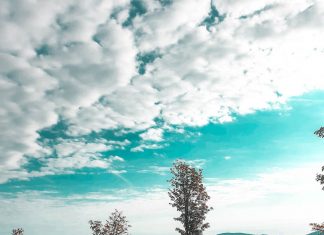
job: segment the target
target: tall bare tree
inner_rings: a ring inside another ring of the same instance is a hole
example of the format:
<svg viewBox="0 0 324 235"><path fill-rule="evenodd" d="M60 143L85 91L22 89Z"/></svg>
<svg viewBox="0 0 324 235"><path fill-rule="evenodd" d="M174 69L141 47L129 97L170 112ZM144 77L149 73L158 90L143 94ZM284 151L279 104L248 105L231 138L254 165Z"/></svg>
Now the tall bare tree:
<svg viewBox="0 0 324 235"><path fill-rule="evenodd" d="M12 231L12 235L23 235L24 231L22 228L16 228L18 229L13 229Z"/></svg>
<svg viewBox="0 0 324 235"><path fill-rule="evenodd" d="M104 225L101 221L96 221L90 220L89 222L91 231L92 230L92 235L129 235L128 231L129 227L131 227L128 223L126 216L122 215L122 211L115 210L109 217L109 218Z"/></svg>
<svg viewBox="0 0 324 235"><path fill-rule="evenodd" d="M317 231L324 234L324 223L320 224L314 223L309 224L312 226L312 230ZM324 127L321 127L321 128L315 131L314 134L321 138L324 138ZM324 178L324 174L317 174L316 176L316 180L320 182L321 186L322 185L324 185ZM322 168L322 172L324 172L324 165ZM322 188L322 190L324 190L324 186Z"/></svg>
<svg viewBox="0 0 324 235"><path fill-rule="evenodd" d="M181 235L192 235L195 233L204 231L205 229L209 227L209 223L204 223L207 214L212 208L207 205L207 202L210 198L202 182L203 178L201 169L196 170L196 169L185 162L179 160L174 163L172 168L170 169L173 176L169 181L171 185L168 193L171 200L170 206L174 207L180 212L180 216L173 219L182 223L183 228L175 228Z"/></svg>

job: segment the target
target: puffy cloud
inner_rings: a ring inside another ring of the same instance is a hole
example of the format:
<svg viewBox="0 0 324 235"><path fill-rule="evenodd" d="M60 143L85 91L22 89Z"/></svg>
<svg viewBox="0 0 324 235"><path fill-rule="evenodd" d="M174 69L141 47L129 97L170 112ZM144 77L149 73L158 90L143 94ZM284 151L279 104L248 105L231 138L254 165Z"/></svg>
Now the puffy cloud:
<svg viewBox="0 0 324 235"><path fill-rule="evenodd" d="M45 147L46 153L39 156L37 160L41 166L37 169L32 168L30 169L6 169L5 167L0 176L0 183L6 182L9 179L27 180L32 177L40 177L48 175L63 174L73 174L76 170L84 168L93 168L104 169L110 174L124 173L127 171L119 169L124 160L121 156L107 156L106 152L110 150L120 149L129 144L128 142L109 141L104 139L97 139L93 142L84 139L66 140L62 139L50 147Z"/></svg>
<svg viewBox="0 0 324 235"><path fill-rule="evenodd" d="M99 131L103 129L130 128L134 130L141 130L149 127L155 124L154 119L159 115L160 109L159 105L156 105L157 100L156 95L156 90L150 86L144 81L141 83L138 81L133 81L134 84L121 88L110 94L101 97L101 100L88 107L80 108L75 118L69 119L70 126L69 130L72 135L77 135L91 132L92 131Z"/></svg>
<svg viewBox="0 0 324 235"><path fill-rule="evenodd" d="M27 160L22 156L27 155L36 156L42 148L37 141L39 137L38 131L44 128L57 123L59 116L65 119L75 116L77 110L81 107L90 106L105 94L109 94L121 86L128 84L136 69L135 60L136 49L134 47L131 33L110 19L110 15L116 7L127 7L129 1L85 1L81 3L74 1L26 1L22 3L18 1L1 1L0 21L2 26L0 30L1 36L1 59L2 63L0 68L1 86L1 99L4 105L1 106L1 147L0 169L4 171L17 169ZM100 161L94 164L103 166Z"/></svg>
<svg viewBox="0 0 324 235"><path fill-rule="evenodd" d="M158 142L163 140L163 129L153 128L148 129L146 132L145 132L141 134L140 133L140 137L144 140L152 141L156 141Z"/></svg>
<svg viewBox="0 0 324 235"><path fill-rule="evenodd" d="M0 55L2 62L0 66L0 98L2 102L0 109L1 127L0 148L1 152L0 163L0 169L16 169L25 161L21 158L23 154L35 154L41 147L34 141L40 136L36 131L46 126L56 123L58 115L54 112L55 104L49 100L45 98L46 94L49 90L54 88L58 84L55 80L41 69L30 66L27 62L20 58L2 52Z"/></svg>
<svg viewBox="0 0 324 235"><path fill-rule="evenodd" d="M28 173L18 170L27 162L26 155L38 157L47 151L39 142L39 131L62 120L67 124L67 134L75 138L106 129L113 130L124 128L130 131L147 131L142 134L143 139L162 140L162 134L151 132L159 119L169 125L203 126L210 122L223 122L232 121L232 114L237 113L242 115L263 109L278 108L289 98L316 89L324 89L323 70L321 64L323 57L323 2L315 0L300 0L293 2L277 0L258 1L254 0L234 1L199 1L195 0L177 1L167 4L157 1L143 1L144 10L140 13L133 13L134 2L127 1L89 0L80 2L75 0L61 1L0 1L0 56L2 62L0 66L0 84L2 105L0 109L1 146L0 169L9 178L16 174L25 177ZM104 166L101 157L95 154L102 149L93 148L91 153L99 159L89 162L89 158L76 160L71 167ZM145 74L138 74L137 69L145 62L136 60L143 54L153 52L159 56L145 63ZM164 146L143 142L131 151L141 151ZM207 25L206 17L215 18L212 24ZM51 159L53 165L60 164ZM81 145L87 145L83 138Z"/></svg>
<svg viewBox="0 0 324 235"><path fill-rule="evenodd" d="M206 0L202 1L196 0L179 0L177 1L173 1L170 5L166 7L161 4L160 6L148 7L148 12L141 17L136 17L134 20L134 30L136 35L139 35L136 41L138 46L141 51L149 51L158 48L162 48L178 43L181 38L196 28L208 14L210 7L210 1ZM150 3L154 1L145 1Z"/></svg>
<svg viewBox="0 0 324 235"><path fill-rule="evenodd" d="M101 153L109 150L113 147L106 145L104 139L103 141L94 143L86 143L83 141L64 141L58 144L53 147L56 157L44 159L43 166L40 171L43 172L50 172L61 173L65 171L65 170L72 171L75 169L79 169L87 167L90 168L108 168L113 161L123 161L123 159L117 156L115 156L108 158L103 158Z"/></svg>
<svg viewBox="0 0 324 235"><path fill-rule="evenodd" d="M319 2L305 2L301 4L293 5L282 2L262 10L267 5L255 6L248 3L240 2L242 9L249 9L252 5L254 9L248 12L234 11L237 6L219 1L220 11L227 16L222 22L212 27L210 32L203 27L197 27L184 36L179 43L172 45L165 49L165 54L148 67L149 76L153 77L151 84L159 90L159 99L161 103L163 119L172 124L204 125L211 121L223 122L231 120L231 113L247 114L259 109L276 108L290 96L299 95L310 90L324 87L322 79L323 73L319 62L323 55L323 47L319 44L324 35L320 28L322 16L318 15L316 19L317 24L309 24L304 28L305 21L313 20L305 17L307 11L318 12L323 11L323 4ZM247 13L252 15L244 17Z"/></svg>

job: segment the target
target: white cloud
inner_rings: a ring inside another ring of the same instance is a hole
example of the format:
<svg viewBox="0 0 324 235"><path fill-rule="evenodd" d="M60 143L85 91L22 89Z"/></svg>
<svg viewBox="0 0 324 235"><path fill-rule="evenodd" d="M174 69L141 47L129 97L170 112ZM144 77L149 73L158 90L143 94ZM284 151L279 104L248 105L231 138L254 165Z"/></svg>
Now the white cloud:
<svg viewBox="0 0 324 235"><path fill-rule="evenodd" d="M145 132L141 134L140 133L140 137L143 139L141 140L148 141L154 141L158 142L163 140L163 129L157 128L151 128L149 129Z"/></svg>
<svg viewBox="0 0 324 235"><path fill-rule="evenodd" d="M196 168L200 168L200 169L205 165L206 161L205 159L196 159L192 160L183 160L190 165L191 165Z"/></svg>
<svg viewBox="0 0 324 235"><path fill-rule="evenodd" d="M146 169L143 169L136 172L141 173L151 173L161 175L165 175L170 171L170 167L158 166L151 166Z"/></svg>
<svg viewBox="0 0 324 235"><path fill-rule="evenodd" d="M146 149L160 149L168 145L166 144L161 144L151 143L153 144L149 143L141 143L141 144L131 149L130 151L135 152L142 152Z"/></svg>
<svg viewBox="0 0 324 235"><path fill-rule="evenodd" d="M52 148L55 150L57 156L50 158L47 157L42 159L43 165L39 172L44 174L43 175L55 173L56 174L73 173L75 169L90 168L97 168L108 169L108 172L114 174L118 171L113 165L114 162L124 162L123 158L119 156L115 156L103 157L102 153L114 148L114 146L107 143L110 142L103 139L100 139L95 142L91 143L87 143L81 140L73 141L63 141Z"/></svg>
<svg viewBox="0 0 324 235"><path fill-rule="evenodd" d="M79 139L77 140L62 140L50 148L48 148L47 154L38 157L38 160L42 166L37 170L28 171L24 169L20 169L7 171L3 171L0 177L0 183L6 182L9 179L14 179L27 180L32 177L40 177L48 175L63 174L74 174L75 170L85 168L94 168L107 169L107 172L112 174L123 173L127 171L118 169L119 163L126 162L121 156L112 156L106 157L103 153L110 150L117 149L126 144L128 144L127 142L109 141L102 139L97 139L96 142L89 142L85 140Z"/></svg>
<svg viewBox="0 0 324 235"><path fill-rule="evenodd" d="M225 160L229 160L233 158L230 156L225 156L224 158Z"/></svg>
<svg viewBox="0 0 324 235"><path fill-rule="evenodd" d="M117 175L127 173L127 171L125 170L119 170L112 169L108 170L109 173Z"/></svg>
<svg viewBox="0 0 324 235"><path fill-rule="evenodd" d="M25 160L21 158L23 154L35 154L41 147L35 142L39 135L36 131L46 126L57 122L57 115L53 109L56 106L50 101L45 98L46 92L56 87L57 83L54 79L42 70L31 66L21 58L3 53L0 53L2 63L0 66L0 96L2 103L0 108L1 126L0 148L1 152L0 163L0 168L9 169L17 169ZM33 81L40 80L37 82ZM8 76L4 74L9 74Z"/></svg>
<svg viewBox="0 0 324 235"><path fill-rule="evenodd" d="M124 159L121 157L117 156L113 156L109 159L115 160L113 161L117 161L124 162Z"/></svg>
<svg viewBox="0 0 324 235"><path fill-rule="evenodd" d="M10 178L13 172L17 173L27 160L24 156L35 157L46 151L38 142L38 131L57 123L59 118L69 125L67 134L76 137L105 129L114 130L121 128L144 131L155 126L157 118L171 125L203 126L211 122L223 122L232 121L232 114L237 113L242 115L264 109L279 108L290 96L297 96L315 89L324 89L322 62L324 58L322 41L324 37L323 26L324 5L322 1L312 0L300 0L292 2L280 0L215 1L217 9L225 17L223 21L206 29L201 23L210 11L210 0L175 1L167 7L153 1L145 1L147 12L134 18L131 26L123 28L122 23L128 17L130 1L91 0L83 1L26 1L17 5L16 1L5 0L0 2L0 56L2 62L0 66L0 96L2 103L0 109L1 147L0 170ZM138 75L136 57L139 53L157 51L162 55L146 66L146 75ZM143 151L148 148L158 148L162 145L143 143L132 151ZM163 136L151 135L157 142ZM104 166L102 162L92 162L98 166ZM115 12L115 18L110 17Z"/></svg>
<svg viewBox="0 0 324 235"><path fill-rule="evenodd" d="M162 48L178 43L181 38L196 28L208 14L210 7L210 1L204 0L205 1L193 0L179 0L173 2L170 6L166 7L162 6L154 8L147 12L144 16L135 18L134 23L134 29L135 33L141 35L135 39L138 45L138 46L141 51L149 51L158 48ZM150 3L154 1L146 1Z"/></svg>
<svg viewBox="0 0 324 235"><path fill-rule="evenodd" d="M92 106L83 108L79 110L76 117L70 119L70 134L77 135L83 133L88 133L92 131L99 131L102 129L115 129L119 127L130 128L134 130L141 130L149 127L155 124L154 118L158 116L160 110L159 106L155 105L156 100L156 90L150 86L144 81L134 81L132 85L120 89L108 95L102 97L102 100L93 104Z"/></svg>
<svg viewBox="0 0 324 235"><path fill-rule="evenodd" d="M2 63L0 69L1 87L1 99L3 103L0 109L2 137L0 138L2 155L0 159L0 168L4 171L17 169L26 161L22 155L34 156L43 149L36 143L39 136L37 131L57 123L59 115L65 118L74 116L79 107L89 106L101 96L110 93L120 86L127 84L135 71L135 49L133 45L131 33L114 22L109 20L109 15L116 6L122 7L127 5L127 1L85 1L81 3L73 1L46 1L27 1L19 4L14 1L1 1L1 7L0 18L1 50L0 54ZM101 43L101 47L91 39L96 35ZM36 51L42 54L37 55Z"/></svg>

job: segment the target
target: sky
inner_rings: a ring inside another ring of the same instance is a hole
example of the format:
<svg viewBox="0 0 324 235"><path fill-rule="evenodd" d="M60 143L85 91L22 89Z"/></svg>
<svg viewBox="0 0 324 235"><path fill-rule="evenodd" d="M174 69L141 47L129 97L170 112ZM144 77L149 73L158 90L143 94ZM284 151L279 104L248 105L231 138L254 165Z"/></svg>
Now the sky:
<svg viewBox="0 0 324 235"><path fill-rule="evenodd" d="M211 226L204 234L215 235L222 232L234 231L273 235L303 235L310 232L309 222L323 222L324 193L314 178L323 164L324 142L312 133L323 124L324 108L324 2L318 0L107 0L1 0L0 5L0 201L0 234L9 234L13 228L23 227L26 235L83 235L92 234L87 223L91 219L105 220L115 208L122 210L132 225L132 235L173 235L178 224L171 219L178 213L169 206L168 191L169 168L176 159L182 159L197 168L202 168L206 187L211 198L208 204L215 209L206 217Z"/></svg>

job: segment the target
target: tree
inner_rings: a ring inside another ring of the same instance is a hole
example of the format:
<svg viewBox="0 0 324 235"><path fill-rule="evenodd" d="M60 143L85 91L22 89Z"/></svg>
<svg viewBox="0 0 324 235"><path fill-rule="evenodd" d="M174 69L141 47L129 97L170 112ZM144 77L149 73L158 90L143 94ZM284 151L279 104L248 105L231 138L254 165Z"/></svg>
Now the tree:
<svg viewBox="0 0 324 235"><path fill-rule="evenodd" d="M324 138L324 127L321 127L321 128L314 132L314 134L321 138ZM324 174L317 174L316 176L316 180L320 182L321 185L324 185L324 178ZM324 172L324 165L322 168L322 172ZM322 190L324 190L324 186L323 186Z"/></svg>
<svg viewBox="0 0 324 235"><path fill-rule="evenodd" d="M320 224L314 223L309 224L312 226L312 230L317 231L321 233L324 233L324 223ZM321 127L321 128L315 131L314 134L321 138L324 138L324 127ZM324 185L324 178L324 174L317 174L316 176L316 180L320 182L321 186L322 185ZM324 172L324 165L322 168L322 172ZM322 190L324 190L324 186L322 188Z"/></svg>
<svg viewBox="0 0 324 235"><path fill-rule="evenodd" d="M22 228L16 228L18 229L13 229L12 231L12 235L23 235L24 231Z"/></svg>
<svg viewBox="0 0 324 235"><path fill-rule="evenodd" d="M324 233L324 223L320 224L314 223L309 224L312 226L312 230L322 233Z"/></svg>
<svg viewBox="0 0 324 235"><path fill-rule="evenodd" d="M131 227L126 219L126 216L123 216L121 211L115 210L109 217L109 218L104 225L103 225L101 221L96 221L90 220L89 222L91 231L92 230L92 235L125 235L129 234L128 232L128 228Z"/></svg>
<svg viewBox="0 0 324 235"><path fill-rule="evenodd" d="M203 231L209 227L209 223L203 223L206 218L206 214L213 209L207 205L207 202L210 198L207 193L202 181L203 180L202 171L201 169L197 170L193 167L183 161L178 160L174 163L172 168L170 170L173 176L168 182L170 182L171 186L168 193L171 200L170 206L174 207L180 212L180 216L173 219L182 223L183 228L175 228L181 235L192 235L198 231Z"/></svg>
<svg viewBox="0 0 324 235"><path fill-rule="evenodd" d="M314 132L314 134L321 138L324 138L324 127L321 127L321 128ZM316 180L320 182L321 185L324 185L324 178L324 174L317 174L316 176ZM322 172L324 172L324 165L322 168ZM324 186L323 186L322 190L324 190Z"/></svg>
<svg viewBox="0 0 324 235"><path fill-rule="evenodd" d="M322 185L324 185L324 176L323 174L317 174L316 176L316 180L320 182L321 186ZM322 168L322 172L324 172L324 165ZM322 190L324 190L324 186L322 188Z"/></svg>
<svg viewBox="0 0 324 235"><path fill-rule="evenodd" d="M314 134L321 138L324 138L324 127L321 127L321 128L315 131Z"/></svg>

